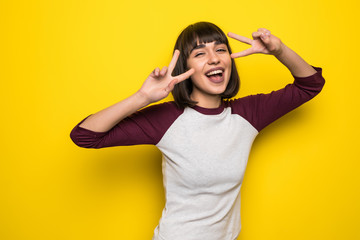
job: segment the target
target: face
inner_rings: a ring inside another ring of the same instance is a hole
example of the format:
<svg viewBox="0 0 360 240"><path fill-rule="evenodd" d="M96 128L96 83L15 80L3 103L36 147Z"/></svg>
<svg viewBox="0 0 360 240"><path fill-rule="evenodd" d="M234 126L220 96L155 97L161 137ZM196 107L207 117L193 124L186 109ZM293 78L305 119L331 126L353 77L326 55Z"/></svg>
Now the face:
<svg viewBox="0 0 360 240"><path fill-rule="evenodd" d="M195 71L191 78L194 87L191 96L194 100L198 100L199 97L210 96L215 96L220 97L219 95L224 92L228 84L230 78L231 72L231 63L232 65L230 54L226 45L227 44L218 43L214 42L199 44L193 50L187 60L187 68L194 68Z"/></svg>

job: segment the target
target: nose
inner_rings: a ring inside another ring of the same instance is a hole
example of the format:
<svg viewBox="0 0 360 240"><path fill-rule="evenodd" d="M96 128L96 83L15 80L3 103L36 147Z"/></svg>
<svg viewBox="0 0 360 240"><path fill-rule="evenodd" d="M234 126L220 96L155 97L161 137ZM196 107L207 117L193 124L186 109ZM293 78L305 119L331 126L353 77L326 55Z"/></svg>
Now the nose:
<svg viewBox="0 0 360 240"><path fill-rule="evenodd" d="M209 56L208 60L208 64L211 65L215 65L219 63L220 61L219 56L215 53L217 52L210 52L208 56Z"/></svg>

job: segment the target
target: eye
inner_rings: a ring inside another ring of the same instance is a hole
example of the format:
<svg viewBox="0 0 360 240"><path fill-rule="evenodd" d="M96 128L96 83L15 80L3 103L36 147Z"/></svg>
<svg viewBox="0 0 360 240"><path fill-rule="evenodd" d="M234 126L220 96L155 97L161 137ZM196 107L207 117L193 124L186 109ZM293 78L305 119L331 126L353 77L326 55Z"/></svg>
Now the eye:
<svg viewBox="0 0 360 240"><path fill-rule="evenodd" d="M215 51L219 52L226 52L228 51L224 48L220 48Z"/></svg>
<svg viewBox="0 0 360 240"><path fill-rule="evenodd" d="M195 54L195 58L196 57L200 56L204 54L203 52L199 52Z"/></svg>

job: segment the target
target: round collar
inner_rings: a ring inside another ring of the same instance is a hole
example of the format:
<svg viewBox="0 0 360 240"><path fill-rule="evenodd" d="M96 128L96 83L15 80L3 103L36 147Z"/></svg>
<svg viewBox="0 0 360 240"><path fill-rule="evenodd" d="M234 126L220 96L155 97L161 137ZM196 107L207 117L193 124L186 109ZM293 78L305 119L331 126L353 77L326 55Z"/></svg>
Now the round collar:
<svg viewBox="0 0 360 240"><path fill-rule="evenodd" d="M222 113L224 109L224 102L222 101L220 106L216 108L207 108L201 107L197 105L193 106L192 108L197 111L203 114L208 115L216 115Z"/></svg>

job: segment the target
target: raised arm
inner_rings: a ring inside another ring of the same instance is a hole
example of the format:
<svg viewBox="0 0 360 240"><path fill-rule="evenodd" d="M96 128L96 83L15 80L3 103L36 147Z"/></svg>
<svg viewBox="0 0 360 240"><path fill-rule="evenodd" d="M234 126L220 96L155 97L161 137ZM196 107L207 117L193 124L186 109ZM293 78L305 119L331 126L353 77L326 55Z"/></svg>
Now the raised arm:
<svg viewBox="0 0 360 240"><path fill-rule="evenodd" d="M79 125L81 127L96 132L105 132L111 129L123 119L151 103L156 102L168 96L168 95L173 89L174 85L190 77L195 70L191 69L181 75L175 76L171 75L179 56L179 51L175 50L173 57L168 67L163 67L162 69L156 68L147 78L140 89L135 93L129 97L88 117L88 118Z"/></svg>
<svg viewBox="0 0 360 240"><path fill-rule="evenodd" d="M264 28L259 28L258 31L252 34L253 40L230 32L229 31L228 36L237 40L244 43L251 45L250 48L238 53L233 53L231 56L235 58L246 56L252 54L258 53L269 54L273 55L282 63L287 67L294 76L299 77L307 77L312 75L316 73L316 70L312 67L297 54L292 50L285 45L280 39L270 33L270 31Z"/></svg>
<svg viewBox="0 0 360 240"><path fill-rule="evenodd" d="M244 43L251 45L251 47L243 51L230 55L234 58L246 56L257 53L269 54L273 55L288 68L294 77L294 82L276 91L266 94L260 94L248 96L231 102L234 106L234 111L244 117L259 131L261 130L272 122L316 96L321 91L325 81L322 75L322 69L313 67L306 63L302 58L289 48L278 38L273 35L267 29L261 28L252 34L254 40L232 33L228 33L228 36Z"/></svg>

